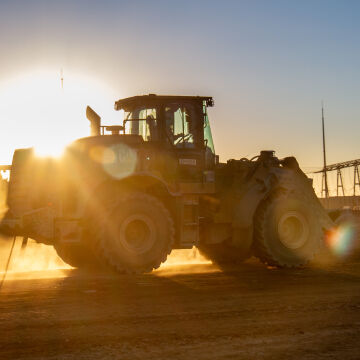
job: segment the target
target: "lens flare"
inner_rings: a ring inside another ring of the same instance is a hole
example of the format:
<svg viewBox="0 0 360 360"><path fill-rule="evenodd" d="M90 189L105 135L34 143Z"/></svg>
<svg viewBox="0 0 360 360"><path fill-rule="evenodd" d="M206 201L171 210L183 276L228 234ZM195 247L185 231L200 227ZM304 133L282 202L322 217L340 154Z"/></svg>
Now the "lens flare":
<svg viewBox="0 0 360 360"><path fill-rule="evenodd" d="M103 164L111 164L115 163L116 159L116 155L114 151L110 148L103 146L98 146L91 148L89 151L89 155L91 159L98 163Z"/></svg>
<svg viewBox="0 0 360 360"><path fill-rule="evenodd" d="M114 178L117 179L121 179L131 175L135 172L138 161L137 151L125 144L120 143L113 146L106 151L112 154L112 161L103 162L103 166L106 172Z"/></svg>
<svg viewBox="0 0 360 360"><path fill-rule="evenodd" d="M328 247L335 255L339 257L343 257L349 255L352 251L354 247L356 238L356 232L353 224L349 222L344 222L331 231L326 238L326 242Z"/></svg>

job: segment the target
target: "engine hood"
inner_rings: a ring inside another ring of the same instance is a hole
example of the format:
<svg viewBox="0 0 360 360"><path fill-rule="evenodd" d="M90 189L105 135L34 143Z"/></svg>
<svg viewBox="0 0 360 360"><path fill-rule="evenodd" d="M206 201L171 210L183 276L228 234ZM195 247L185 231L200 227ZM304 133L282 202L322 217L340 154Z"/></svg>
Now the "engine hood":
<svg viewBox="0 0 360 360"><path fill-rule="evenodd" d="M70 144L68 148L80 151L86 151L91 148L95 146L110 146L121 143L127 145L131 147L137 147L145 142L140 135L125 135L121 134L121 135L115 134L117 135L109 135L93 136L81 138L76 140Z"/></svg>
<svg viewBox="0 0 360 360"><path fill-rule="evenodd" d="M142 137L137 135L105 135L101 136L95 136L78 139L71 144L67 149L66 153L67 163L73 167L77 171L84 175L93 177L105 174L114 179L120 179L128 176L138 171L141 166L143 156L139 150L144 143Z"/></svg>

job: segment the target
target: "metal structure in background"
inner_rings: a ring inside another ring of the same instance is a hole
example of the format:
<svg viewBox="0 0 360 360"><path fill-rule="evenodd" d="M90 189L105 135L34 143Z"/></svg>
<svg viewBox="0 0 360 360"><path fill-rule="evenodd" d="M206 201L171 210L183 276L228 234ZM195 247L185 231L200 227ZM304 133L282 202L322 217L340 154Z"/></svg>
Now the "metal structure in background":
<svg viewBox="0 0 360 360"><path fill-rule="evenodd" d="M339 195L339 187L342 191L342 196L345 196L343 183L342 174L340 169L337 169L337 184L336 193L338 197Z"/></svg>
<svg viewBox="0 0 360 360"><path fill-rule="evenodd" d="M353 196L356 196L356 190L359 189L359 195L360 193L360 174L359 169L360 163L360 159L355 159L357 160L352 160L344 162L332 164L325 167L321 170L314 172L315 173L323 173L323 177L322 196L324 191L324 179L327 175L327 172L332 171L337 171L337 182L336 186L337 192L337 196L339 196L339 188L341 191L343 196L345 196L345 192L343 182L342 174L341 169L353 167L354 168L353 185ZM326 189L327 187L327 180L326 182ZM326 174L325 176L324 178L324 174ZM329 196L324 196L327 197Z"/></svg>
<svg viewBox="0 0 360 360"><path fill-rule="evenodd" d="M356 186L358 186L360 190L360 178L359 173L358 164L354 166L354 192L353 194L355 197L356 193Z"/></svg>
<svg viewBox="0 0 360 360"><path fill-rule="evenodd" d="M328 184L327 177L327 172L326 167L327 169L326 160L326 154L325 135L324 115L324 107L322 103L322 127L323 147L323 168L322 172L323 172L322 182L322 186L321 195L326 195L323 197L328 198L329 196Z"/></svg>

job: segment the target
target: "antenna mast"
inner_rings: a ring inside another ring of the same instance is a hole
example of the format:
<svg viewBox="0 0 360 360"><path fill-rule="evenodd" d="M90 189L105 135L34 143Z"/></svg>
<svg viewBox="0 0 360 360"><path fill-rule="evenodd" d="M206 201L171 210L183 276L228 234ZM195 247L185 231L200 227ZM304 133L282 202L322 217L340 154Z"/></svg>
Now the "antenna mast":
<svg viewBox="0 0 360 360"><path fill-rule="evenodd" d="M323 170L322 189L322 195L325 194L325 198L328 198L329 196L328 188L327 175L326 155L325 133L324 116L324 110L323 101L322 104L322 127L323 147Z"/></svg>
<svg viewBox="0 0 360 360"><path fill-rule="evenodd" d="M63 70L61 67L60 72L60 77L61 85L61 89L63 89L63 80L64 82L63 74Z"/></svg>

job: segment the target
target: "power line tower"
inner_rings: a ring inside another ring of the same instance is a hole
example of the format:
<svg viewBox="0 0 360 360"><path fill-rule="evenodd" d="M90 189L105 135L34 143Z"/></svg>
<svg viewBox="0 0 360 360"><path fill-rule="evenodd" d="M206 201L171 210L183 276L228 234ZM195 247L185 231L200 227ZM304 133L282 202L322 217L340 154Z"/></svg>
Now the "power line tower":
<svg viewBox="0 0 360 360"><path fill-rule="evenodd" d="M323 181L322 194L325 188L324 181L324 169L326 172L337 171L337 197L339 194L339 189L341 189L344 197L345 196L344 192L343 179L341 170L345 168L354 168L353 183L353 195L356 196L356 189L360 189L360 169L359 171L360 163L360 159L357 159L349 161L327 165L325 169L324 168L313 173L321 173L323 176Z"/></svg>
<svg viewBox="0 0 360 360"><path fill-rule="evenodd" d="M337 186L336 193L338 197L339 195L339 189L341 189L343 196L345 196L343 182L342 174L341 169L337 169Z"/></svg>
<svg viewBox="0 0 360 360"><path fill-rule="evenodd" d="M353 194L355 197L356 193L356 187L358 186L360 190L360 180L358 164L357 163L354 167L354 187Z"/></svg>
<svg viewBox="0 0 360 360"><path fill-rule="evenodd" d="M322 184L322 188L321 195L328 199L329 196L328 186L327 175L326 154L325 134L324 115L324 107L322 102L322 127L323 147L323 169Z"/></svg>

